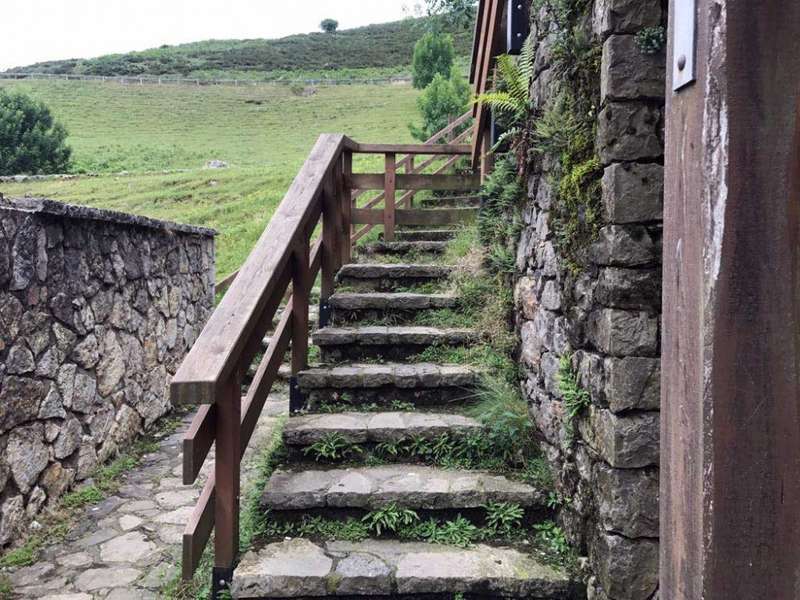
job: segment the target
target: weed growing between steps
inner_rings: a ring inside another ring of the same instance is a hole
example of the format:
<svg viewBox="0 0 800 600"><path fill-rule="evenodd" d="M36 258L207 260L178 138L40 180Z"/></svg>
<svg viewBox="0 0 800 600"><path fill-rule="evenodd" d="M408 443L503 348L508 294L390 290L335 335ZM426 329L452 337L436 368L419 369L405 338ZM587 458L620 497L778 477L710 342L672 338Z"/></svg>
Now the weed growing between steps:
<svg viewBox="0 0 800 600"><path fill-rule="evenodd" d="M42 514L37 519L40 527L29 535L21 545L6 552L0 557L0 568L10 568L30 566L38 561L42 550L65 539L78 518L82 509L102 501L120 488L122 475L138 466L143 456L158 450L158 441L175 431L180 423L182 415L178 413L161 419L157 429L143 438L132 443L129 449L107 464L99 467L85 484L66 494L60 499L57 508Z"/></svg>
<svg viewBox="0 0 800 600"><path fill-rule="evenodd" d="M369 512L361 518L351 517L340 519L306 515L297 521L279 522L271 519L264 532L266 540L278 540L297 537L319 542L338 541L360 542L370 538L397 539L408 542L422 542L466 548L479 543L490 543L520 547L533 554L544 563L572 570L576 567L576 556L567 543L563 531L552 521L548 520L530 525L525 523L525 511L521 506L508 502L490 502L481 507L483 518L477 523L459 514L451 518L423 517L416 511L391 503Z"/></svg>
<svg viewBox="0 0 800 600"><path fill-rule="evenodd" d="M417 410L416 404L405 402L396 399L391 401L388 406L379 405L375 403L363 404L355 402L351 395L347 393L341 393L337 402L329 402L325 401L318 404L315 408L314 412L324 414L332 414L344 412L382 412L388 409L393 412L413 412Z"/></svg>

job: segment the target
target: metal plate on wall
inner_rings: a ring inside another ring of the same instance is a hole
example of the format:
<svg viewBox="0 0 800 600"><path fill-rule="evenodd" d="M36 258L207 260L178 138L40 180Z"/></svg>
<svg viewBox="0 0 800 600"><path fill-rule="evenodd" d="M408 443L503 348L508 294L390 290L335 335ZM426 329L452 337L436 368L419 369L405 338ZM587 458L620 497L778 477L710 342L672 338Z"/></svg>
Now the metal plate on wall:
<svg viewBox="0 0 800 600"><path fill-rule="evenodd" d="M694 82L696 78L695 70L697 5L696 0L675 0L674 4L673 49L673 90L677 91Z"/></svg>

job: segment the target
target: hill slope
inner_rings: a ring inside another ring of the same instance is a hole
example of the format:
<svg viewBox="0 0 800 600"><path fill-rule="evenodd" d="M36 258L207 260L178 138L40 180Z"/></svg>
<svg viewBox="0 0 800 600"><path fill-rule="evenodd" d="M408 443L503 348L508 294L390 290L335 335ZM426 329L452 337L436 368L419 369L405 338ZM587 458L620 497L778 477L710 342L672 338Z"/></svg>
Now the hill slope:
<svg viewBox="0 0 800 600"><path fill-rule="evenodd" d="M156 75L210 76L223 74L263 74L287 71L299 71L404 67L410 64L414 45L426 30L425 19L406 19L400 21L346 30L331 34L323 33L300 34L273 40L213 40L88 59L75 59L45 62L9 70L11 72L32 72L113 76ZM472 30L456 29L445 22L443 28L453 34L458 55L469 54L472 41Z"/></svg>
<svg viewBox="0 0 800 600"><path fill-rule="evenodd" d="M282 86L247 87L126 86L115 83L46 81L0 82L0 89L20 90L46 103L67 128L77 168L102 173L97 177L0 184L0 192L9 197L43 196L62 201L216 228L219 232L217 271L222 276L236 269L246 257L310 151L320 132L343 132L362 142L412 142L406 123L416 119L415 102L418 92L407 85L320 87L314 95L299 98ZM202 168L211 159L225 160L230 168L214 170ZM378 162L372 168L359 161L356 166L363 171L377 170ZM124 170L130 175L114 174Z"/></svg>

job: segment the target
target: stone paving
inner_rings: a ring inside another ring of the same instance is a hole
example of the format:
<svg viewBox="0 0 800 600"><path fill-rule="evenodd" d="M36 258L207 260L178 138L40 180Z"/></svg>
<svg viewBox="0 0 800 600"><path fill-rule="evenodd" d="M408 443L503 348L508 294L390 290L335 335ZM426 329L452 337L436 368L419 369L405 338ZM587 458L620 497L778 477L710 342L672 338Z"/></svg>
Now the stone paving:
<svg viewBox="0 0 800 600"><path fill-rule="evenodd" d="M182 485L181 442L183 433L191 421L191 415L185 418L177 431L160 441L158 451L145 456L137 468L123 475L123 482L117 493L97 505L87 508L65 541L46 549L37 564L8 573L14 592L14 598L38 598L42 600L149 600L163 597L159 590L177 575L180 562L182 533L213 461L207 461L200 479L193 487ZM252 475L260 452L268 443L281 415L288 412L288 401L283 394L273 396L267 403L242 464L243 490Z"/></svg>

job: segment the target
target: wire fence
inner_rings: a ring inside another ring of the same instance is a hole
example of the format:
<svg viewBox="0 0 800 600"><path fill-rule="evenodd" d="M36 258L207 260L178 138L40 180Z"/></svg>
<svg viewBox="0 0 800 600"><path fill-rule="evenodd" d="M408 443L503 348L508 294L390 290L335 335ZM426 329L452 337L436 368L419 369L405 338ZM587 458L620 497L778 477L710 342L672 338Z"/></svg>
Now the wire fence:
<svg viewBox="0 0 800 600"><path fill-rule="evenodd" d="M286 80L282 79L271 80L245 79L217 79L191 78L172 76L109 76L39 73L0 72L0 80L36 80L93 81L115 83L123 85L176 85L201 86L232 86L236 87L269 85L270 86L283 86L302 85L311 86L372 85L383 85L397 83L410 83L413 79L409 76L398 76L383 78L365 78L331 79L326 78Z"/></svg>

